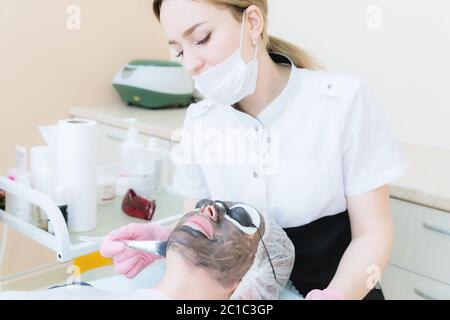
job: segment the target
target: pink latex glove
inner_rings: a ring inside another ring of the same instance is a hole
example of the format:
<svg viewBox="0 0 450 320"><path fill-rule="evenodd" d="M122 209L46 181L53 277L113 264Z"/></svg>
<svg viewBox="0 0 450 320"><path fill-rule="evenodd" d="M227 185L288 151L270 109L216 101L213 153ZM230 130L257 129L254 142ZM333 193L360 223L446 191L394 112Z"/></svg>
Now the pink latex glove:
<svg viewBox="0 0 450 320"><path fill-rule="evenodd" d="M322 290L316 289L309 292L306 297L305 300L345 300L344 296L342 294L337 291L333 289L326 289Z"/></svg>
<svg viewBox="0 0 450 320"><path fill-rule="evenodd" d="M112 257L115 265L115 269L118 274L122 274L131 279L135 277L141 271L156 260L162 257L158 256L159 255L144 253L144 252L128 248L122 241L127 240L167 240L170 232L167 228L157 224L143 224L133 223L120 228L111 232L108 235L101 245L100 252L104 257Z"/></svg>

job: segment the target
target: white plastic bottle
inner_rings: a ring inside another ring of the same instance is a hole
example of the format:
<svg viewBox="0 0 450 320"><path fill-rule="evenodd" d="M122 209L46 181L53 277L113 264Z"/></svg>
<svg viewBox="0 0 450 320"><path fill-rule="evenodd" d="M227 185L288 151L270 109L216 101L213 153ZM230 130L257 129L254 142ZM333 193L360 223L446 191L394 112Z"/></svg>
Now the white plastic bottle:
<svg viewBox="0 0 450 320"><path fill-rule="evenodd" d="M139 133L136 127L137 118L129 118L125 120L131 125L127 133L127 139L122 143L121 148L121 162L120 166L119 175L115 182L115 190L116 196L120 198L124 196L128 190L130 186L130 182L129 177L131 168L133 168L134 159L136 154L137 153L145 149L144 145L140 141L139 137Z"/></svg>
<svg viewBox="0 0 450 320"><path fill-rule="evenodd" d="M136 125L137 119L133 118L125 119L131 125L127 133L127 139L122 143L121 148L121 171L120 176L125 177L129 175L130 169L133 165L133 160L134 154L139 151L145 149L144 145L140 142L139 135Z"/></svg>
<svg viewBox="0 0 450 320"><path fill-rule="evenodd" d="M20 146L16 146L16 166L8 171L8 179L17 183L25 186L29 188L31 187L31 174L27 170L28 167L27 162L27 151L25 147ZM6 211L24 220L34 224L35 223L33 215L32 206L30 202L25 199L21 197L6 193L5 198L5 206Z"/></svg>
<svg viewBox="0 0 450 320"><path fill-rule="evenodd" d="M7 193L6 196L6 211L30 223L35 224L35 218L33 215L32 207L31 203L21 197L13 196ZM31 188L31 174L25 171L21 171L16 173L16 175L13 181L26 187Z"/></svg>
<svg viewBox="0 0 450 320"><path fill-rule="evenodd" d="M151 153L144 149L143 150L137 151L134 158L135 162L131 168L129 179L129 186L140 196L148 200L152 200L156 192L154 183L155 177L155 162L152 158Z"/></svg>

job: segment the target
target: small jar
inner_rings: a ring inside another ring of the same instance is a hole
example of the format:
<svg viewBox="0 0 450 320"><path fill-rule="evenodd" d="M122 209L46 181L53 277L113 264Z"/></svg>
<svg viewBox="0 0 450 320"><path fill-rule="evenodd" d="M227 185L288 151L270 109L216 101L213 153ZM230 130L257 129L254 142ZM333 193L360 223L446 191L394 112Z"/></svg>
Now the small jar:
<svg viewBox="0 0 450 320"><path fill-rule="evenodd" d="M116 166L102 166L97 169L97 178L96 182L97 186L97 202L100 204L104 204L113 202L116 197L116 189L115 182L117 173L116 172Z"/></svg>

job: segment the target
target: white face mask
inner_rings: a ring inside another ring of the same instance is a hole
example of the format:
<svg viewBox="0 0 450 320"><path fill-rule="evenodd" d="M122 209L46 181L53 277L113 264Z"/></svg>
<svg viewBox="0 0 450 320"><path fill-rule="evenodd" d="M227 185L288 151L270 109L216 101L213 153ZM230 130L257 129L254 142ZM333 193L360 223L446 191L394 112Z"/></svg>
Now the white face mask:
<svg viewBox="0 0 450 320"><path fill-rule="evenodd" d="M222 105L232 105L240 101L247 96L253 94L256 89L258 70L258 59L257 61L258 46L255 47L255 55L253 60L246 64L241 55L245 25L245 12L244 10L241 34L240 45L239 49L224 61L197 76L193 76L196 89L205 96L215 102Z"/></svg>

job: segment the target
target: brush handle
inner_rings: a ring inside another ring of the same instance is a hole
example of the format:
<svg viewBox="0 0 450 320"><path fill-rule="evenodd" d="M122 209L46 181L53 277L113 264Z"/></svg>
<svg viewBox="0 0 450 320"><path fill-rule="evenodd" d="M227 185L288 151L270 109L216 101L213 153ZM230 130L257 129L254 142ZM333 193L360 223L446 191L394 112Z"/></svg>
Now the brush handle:
<svg viewBox="0 0 450 320"><path fill-rule="evenodd" d="M124 243L130 248L142 251L147 253L160 255L161 256L165 257L167 241L125 241Z"/></svg>
<svg viewBox="0 0 450 320"><path fill-rule="evenodd" d="M167 241L147 241L129 240L123 242L128 248L139 250L147 253L159 255L165 257L166 253L166 249ZM89 242L100 244L102 244L106 237L101 237L87 236L83 235L78 237L80 241Z"/></svg>

